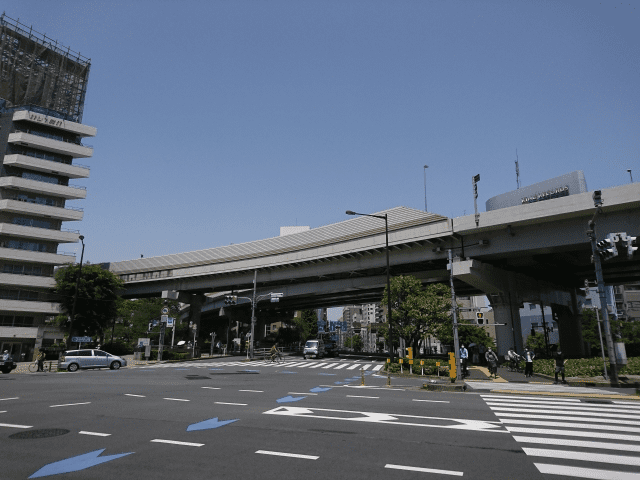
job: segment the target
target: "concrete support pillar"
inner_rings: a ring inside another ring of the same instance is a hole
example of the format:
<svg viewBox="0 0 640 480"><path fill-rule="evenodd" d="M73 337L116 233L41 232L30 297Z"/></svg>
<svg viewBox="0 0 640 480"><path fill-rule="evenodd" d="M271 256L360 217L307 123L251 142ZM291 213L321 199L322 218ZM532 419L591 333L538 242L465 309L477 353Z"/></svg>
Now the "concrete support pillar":
<svg viewBox="0 0 640 480"><path fill-rule="evenodd" d="M524 350L524 346L522 340L520 316L519 311L520 305L514 299L516 295L502 294L489 294L488 297L492 308L494 312L494 322L497 324L506 324L496 326L496 352L502 357L507 354L509 349L513 346L518 353L523 354Z"/></svg>
<svg viewBox="0 0 640 480"><path fill-rule="evenodd" d="M581 357L585 356L585 348L582 333L581 316L578 312L577 300L575 291L571 294L572 305L572 309L563 305L552 304L552 311L553 319L557 322L559 331L559 348L566 357Z"/></svg>

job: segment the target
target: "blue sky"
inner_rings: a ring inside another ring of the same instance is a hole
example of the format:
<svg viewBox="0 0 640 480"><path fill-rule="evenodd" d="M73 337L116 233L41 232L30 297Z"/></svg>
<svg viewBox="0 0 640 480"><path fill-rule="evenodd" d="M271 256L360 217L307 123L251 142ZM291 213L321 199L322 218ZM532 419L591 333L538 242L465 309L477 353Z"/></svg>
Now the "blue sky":
<svg viewBox="0 0 640 480"><path fill-rule="evenodd" d="M429 211L452 217L473 213L471 176L481 174L478 201L482 212L486 199L516 188L515 161L517 148L522 186L576 170L584 170L589 190L628 183L628 167L640 180L640 1L575 1L299 1L60 1L4 0L5 13L92 59L83 123L98 127L98 136L85 142L94 146L94 157L80 162L91 166L91 178L74 182L87 186L87 200L70 203L85 208L84 221L64 226L81 230L86 242L85 259L93 263L156 256L278 236L280 225L320 226L346 220L345 210L374 212L401 205L424 210L423 165L428 164L426 185ZM80 251L78 245L61 245L60 251Z"/></svg>

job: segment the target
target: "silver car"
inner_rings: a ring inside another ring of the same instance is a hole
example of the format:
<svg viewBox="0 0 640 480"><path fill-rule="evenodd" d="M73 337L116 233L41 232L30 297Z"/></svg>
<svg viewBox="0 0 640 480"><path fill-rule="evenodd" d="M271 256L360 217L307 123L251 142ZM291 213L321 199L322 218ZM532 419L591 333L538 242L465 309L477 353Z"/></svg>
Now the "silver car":
<svg viewBox="0 0 640 480"><path fill-rule="evenodd" d="M75 372L79 369L100 368L109 368L113 370L117 370L122 366L126 366L128 361L118 356L110 354L101 350L93 349L82 349L66 351L60 360L59 369L65 369L71 372Z"/></svg>

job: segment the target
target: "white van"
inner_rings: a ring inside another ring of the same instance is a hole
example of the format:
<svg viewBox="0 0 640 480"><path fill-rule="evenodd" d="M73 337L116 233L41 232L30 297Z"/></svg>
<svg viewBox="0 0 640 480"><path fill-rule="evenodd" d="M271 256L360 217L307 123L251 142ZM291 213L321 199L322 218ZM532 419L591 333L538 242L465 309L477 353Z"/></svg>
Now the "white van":
<svg viewBox="0 0 640 480"><path fill-rule="evenodd" d="M303 355L304 359L308 359L306 358L309 357L321 358L325 356L325 346L323 340L319 339L312 340L308 340L304 346Z"/></svg>
<svg viewBox="0 0 640 480"><path fill-rule="evenodd" d="M74 372L79 369L98 368L109 368L113 370L117 370L122 366L127 366L127 361L121 357L107 353L101 350L93 349L83 349L79 350L66 351L59 361L59 368L68 370L70 372Z"/></svg>

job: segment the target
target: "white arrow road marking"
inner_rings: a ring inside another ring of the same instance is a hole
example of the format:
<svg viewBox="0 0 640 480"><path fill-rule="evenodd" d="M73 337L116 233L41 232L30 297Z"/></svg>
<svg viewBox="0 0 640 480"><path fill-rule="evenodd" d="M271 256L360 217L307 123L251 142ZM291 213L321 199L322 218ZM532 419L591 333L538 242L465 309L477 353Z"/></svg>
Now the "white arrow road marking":
<svg viewBox="0 0 640 480"><path fill-rule="evenodd" d="M499 422L492 422L476 420L420 416L371 412L365 412L330 409L283 406L262 413L266 414L303 417L308 418L315 418L335 420L378 423L436 428L444 428L487 432L508 433ZM398 420L400 419L413 419L413 422Z"/></svg>
<svg viewBox="0 0 640 480"><path fill-rule="evenodd" d="M20 425L14 424L10 424L0 423L0 427L19 428L25 429L32 428L32 426Z"/></svg>
<svg viewBox="0 0 640 480"><path fill-rule="evenodd" d="M50 408L61 407L65 406L69 406L82 405L89 404L92 402L83 402L81 403L64 404L56 405L51 405Z"/></svg>

